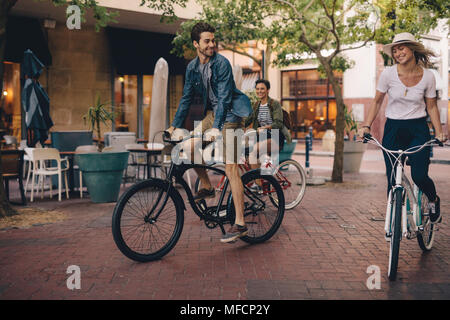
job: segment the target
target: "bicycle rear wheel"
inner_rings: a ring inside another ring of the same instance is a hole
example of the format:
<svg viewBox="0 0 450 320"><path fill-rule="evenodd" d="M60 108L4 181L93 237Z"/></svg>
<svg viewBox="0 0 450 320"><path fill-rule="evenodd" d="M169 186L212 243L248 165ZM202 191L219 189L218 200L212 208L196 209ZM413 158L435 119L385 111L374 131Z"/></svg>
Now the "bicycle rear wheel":
<svg viewBox="0 0 450 320"><path fill-rule="evenodd" d="M396 280L398 265L399 252L400 242L402 235L401 225L402 211L402 203L403 205L402 196L402 189L395 189L393 199L392 206L393 214L391 214L391 233L390 246L389 257L388 278L392 281Z"/></svg>
<svg viewBox="0 0 450 320"><path fill-rule="evenodd" d="M158 179L150 179L141 182L134 185L123 194L117 203L114 210L112 218L112 231L114 240L119 249L124 255L133 260L141 262L146 262L159 259L168 253L176 244L182 232L184 220L184 214L181 196L172 188L167 198L168 182Z"/></svg>
<svg viewBox="0 0 450 320"><path fill-rule="evenodd" d="M272 175L261 175L259 170L253 170L243 175L242 180L244 187L244 217L248 230L248 234L240 239L248 243L260 243L268 240L274 235L281 225L284 215L285 208L284 203L284 194L277 180ZM235 209L231 193L227 203L229 221L235 221ZM271 199L275 199L278 205L274 205L274 201Z"/></svg>
<svg viewBox="0 0 450 320"><path fill-rule="evenodd" d="M431 251L434 242L435 232L435 225L431 223L429 216L424 214L428 209L428 197L419 190L419 196L421 203L420 209L420 213L422 221L422 226L423 230L417 233L417 240L420 248L425 252Z"/></svg>
<svg viewBox="0 0 450 320"><path fill-rule="evenodd" d="M288 159L281 162L277 167L274 175L278 181L283 190L284 194L285 202L285 209L289 210L295 208L302 200L304 196L306 187L306 174L302 166L296 161L292 159Z"/></svg>

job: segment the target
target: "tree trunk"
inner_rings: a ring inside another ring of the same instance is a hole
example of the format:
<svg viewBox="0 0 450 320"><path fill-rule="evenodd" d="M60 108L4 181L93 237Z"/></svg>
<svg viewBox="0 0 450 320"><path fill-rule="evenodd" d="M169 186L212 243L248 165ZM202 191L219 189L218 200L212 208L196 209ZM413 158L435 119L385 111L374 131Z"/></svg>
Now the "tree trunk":
<svg viewBox="0 0 450 320"><path fill-rule="evenodd" d="M4 92L3 91L3 74L4 68L3 64L4 60L6 39L6 26L8 14L10 10L15 4L18 0L0 0L0 93ZM4 183L2 171L2 162L0 156L0 218L13 215L18 214L11 206L7 200L5 191L4 187ZM3 98L3 95L0 96Z"/></svg>
<svg viewBox="0 0 450 320"><path fill-rule="evenodd" d="M335 95L337 108L336 125L336 132L335 149L333 166L332 177L332 181L339 183L343 182L343 159L344 137L345 122L344 115L344 102L341 88L332 70L330 62L322 58L321 62L324 68Z"/></svg>
<svg viewBox="0 0 450 320"><path fill-rule="evenodd" d="M267 80L268 80L269 76L268 76L270 64L271 64L272 47L272 43L271 41L266 44L266 45L264 61L264 71L263 78Z"/></svg>

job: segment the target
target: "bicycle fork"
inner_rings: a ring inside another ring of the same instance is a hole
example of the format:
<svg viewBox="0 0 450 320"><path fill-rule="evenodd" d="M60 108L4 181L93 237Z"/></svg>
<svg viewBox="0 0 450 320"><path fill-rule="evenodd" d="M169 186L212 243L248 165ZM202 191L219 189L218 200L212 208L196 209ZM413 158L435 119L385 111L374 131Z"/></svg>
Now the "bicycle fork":
<svg viewBox="0 0 450 320"><path fill-rule="evenodd" d="M393 197L398 189L402 190L402 199L394 199L402 202L402 216L401 220L402 228L402 234L406 234L407 230L406 215L407 217L406 207L404 199L406 198L404 195L405 188L402 185L403 169L402 165L397 165L395 179L396 177L395 186L389 191L387 210L386 208L385 229L385 237L386 241L390 241L392 234L392 229L391 231L392 223L393 218L394 220L393 211L393 201L394 201Z"/></svg>

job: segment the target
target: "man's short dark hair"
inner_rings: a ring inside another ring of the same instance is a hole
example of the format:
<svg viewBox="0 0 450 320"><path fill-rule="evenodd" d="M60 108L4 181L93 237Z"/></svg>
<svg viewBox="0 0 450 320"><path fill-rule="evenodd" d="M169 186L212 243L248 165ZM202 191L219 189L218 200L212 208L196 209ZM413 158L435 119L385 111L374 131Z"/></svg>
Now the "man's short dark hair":
<svg viewBox="0 0 450 320"><path fill-rule="evenodd" d="M270 82L268 80L262 79L260 79L256 81L255 84L255 88L259 83L263 83L266 87L267 90L270 89Z"/></svg>
<svg viewBox="0 0 450 320"><path fill-rule="evenodd" d="M202 32L209 32L214 33L216 29L207 23L203 22L198 22L200 23L195 24L191 32L191 38L192 42L195 41L199 42L200 40L200 36Z"/></svg>

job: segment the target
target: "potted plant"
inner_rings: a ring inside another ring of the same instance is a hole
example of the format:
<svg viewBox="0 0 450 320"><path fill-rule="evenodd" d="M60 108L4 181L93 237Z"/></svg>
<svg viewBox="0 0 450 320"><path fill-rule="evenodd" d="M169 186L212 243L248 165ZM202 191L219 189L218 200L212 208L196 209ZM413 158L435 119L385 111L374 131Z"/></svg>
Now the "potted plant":
<svg viewBox="0 0 450 320"><path fill-rule="evenodd" d="M101 103L101 98L98 93L96 97L96 102L93 106L89 107L88 112L82 117L86 125L86 120L89 124L89 128L94 131L97 135L97 145L100 151L103 149L104 145L101 141L101 124L109 126L108 121L113 121L115 118L115 113L109 110L106 103Z"/></svg>
<svg viewBox="0 0 450 320"><path fill-rule="evenodd" d="M366 144L361 143L356 141L356 135L358 127L357 123L354 119L352 113L348 111L347 107L344 104L344 116L346 127L345 126L346 136L344 139L343 162L343 171L347 173L359 172L363 155L366 149Z"/></svg>
<svg viewBox="0 0 450 320"><path fill-rule="evenodd" d="M108 126L108 122L114 120L115 116L114 112L110 111L106 103L102 103L99 95L97 94L96 103L88 109L88 111L82 118L89 123L91 129L97 133L97 144L99 152L79 153L75 155L75 161L78 165L83 175L83 179L90 195L92 201L99 203L117 201L123 174L123 171L127 168L129 151L119 152L101 152L103 149L103 144L101 141L101 133L100 126L102 123Z"/></svg>

